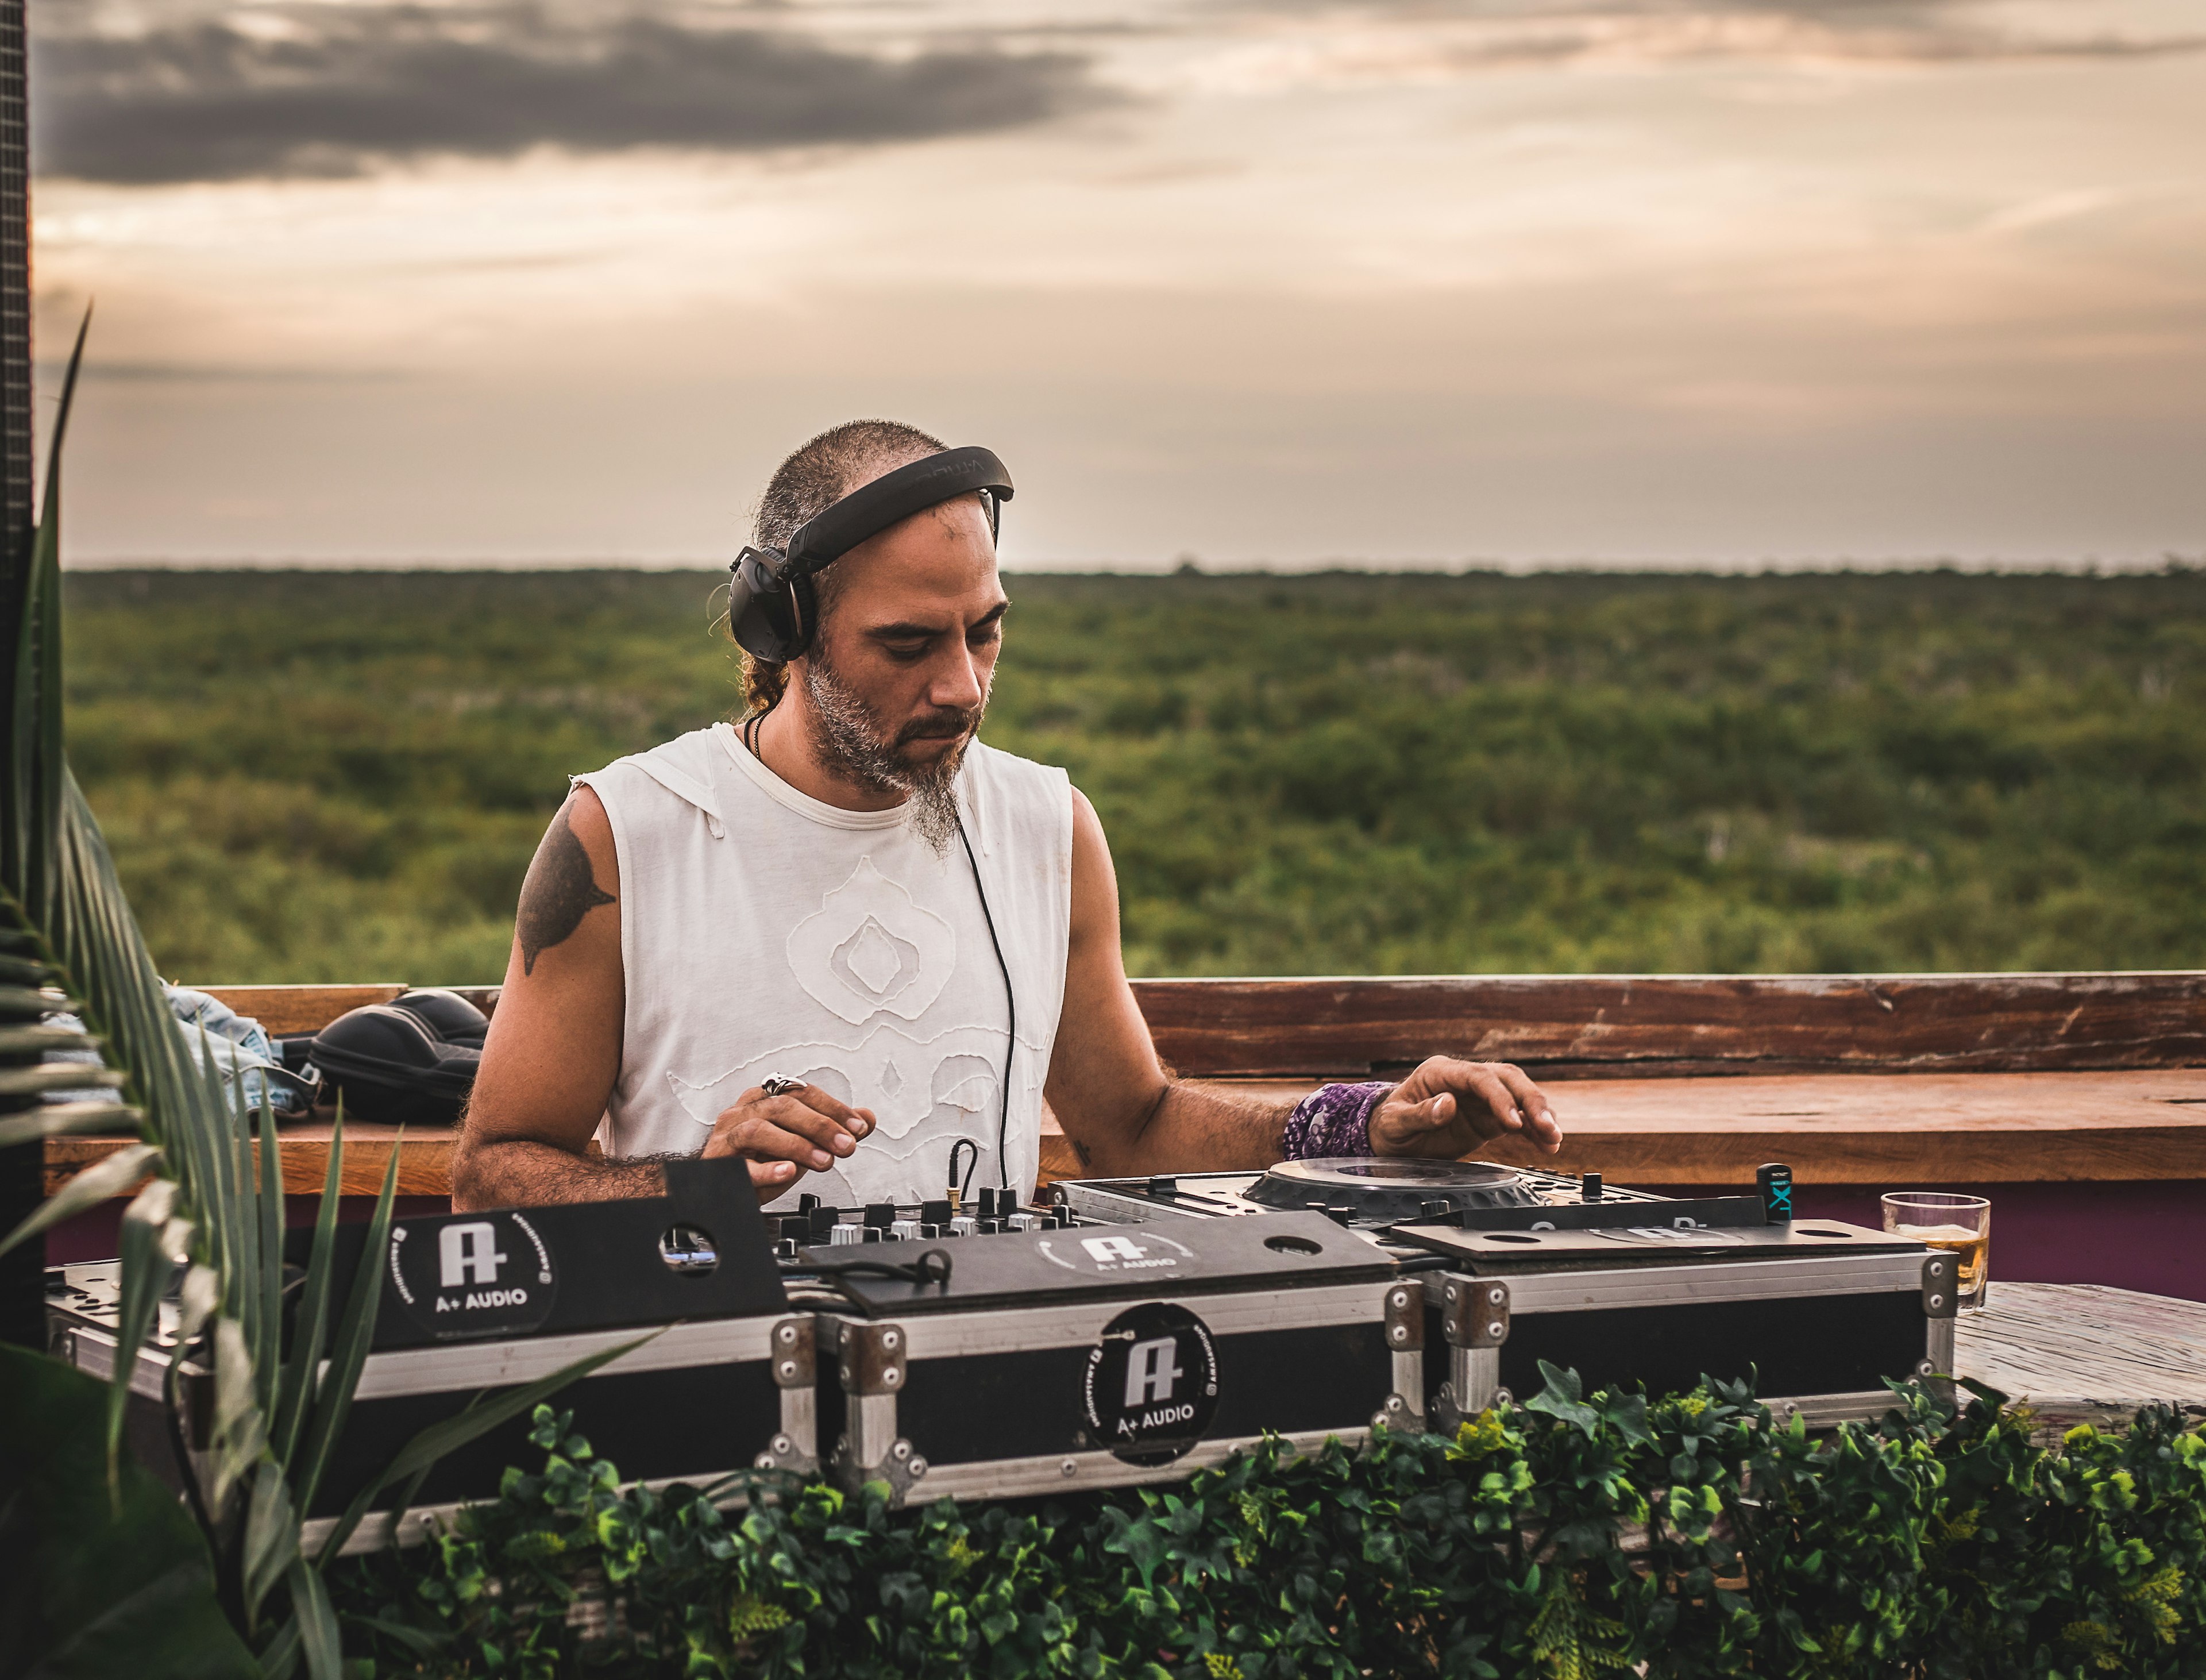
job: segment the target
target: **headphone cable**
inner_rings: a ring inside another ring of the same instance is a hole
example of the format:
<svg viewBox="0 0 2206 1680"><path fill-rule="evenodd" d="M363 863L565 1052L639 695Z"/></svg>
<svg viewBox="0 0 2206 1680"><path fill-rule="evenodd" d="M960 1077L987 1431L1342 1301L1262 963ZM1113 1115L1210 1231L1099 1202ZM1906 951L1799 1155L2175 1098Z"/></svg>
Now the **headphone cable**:
<svg viewBox="0 0 2206 1680"><path fill-rule="evenodd" d="M998 1145L1000 1187L1010 1189L1007 1153L1008 1127L1011 1080L1017 1046L1016 1000L1011 975L996 928L976 856L959 813L957 820L958 835L969 860L984 920L1005 989L1007 1022L1007 1047L1000 1107ZM766 714L760 712L745 719L742 733L745 746L756 759L755 731ZM967 1189L977 1159L966 1169ZM952 1171L954 1178L956 1149L953 1145Z"/></svg>
<svg viewBox="0 0 2206 1680"><path fill-rule="evenodd" d="M1016 1002L1011 974L1004 955L975 853L960 813L957 816L957 831L968 856L986 925L1005 987L1007 1016L1007 1046L999 1131L999 1158L1000 1187L1010 1189L1007 1154L1008 1123L1012 1073L1017 1048Z"/></svg>

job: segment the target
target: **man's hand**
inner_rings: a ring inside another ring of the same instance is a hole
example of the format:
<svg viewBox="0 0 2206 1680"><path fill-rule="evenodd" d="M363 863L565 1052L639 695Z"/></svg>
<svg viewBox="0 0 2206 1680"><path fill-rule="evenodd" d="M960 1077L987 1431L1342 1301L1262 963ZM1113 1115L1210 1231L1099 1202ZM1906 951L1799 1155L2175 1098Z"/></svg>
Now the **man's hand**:
<svg viewBox="0 0 2206 1680"><path fill-rule="evenodd" d="M850 1107L817 1087L807 1084L781 1095L767 1095L761 1087L752 1087L719 1115L701 1153L706 1159L734 1155L748 1159L753 1186L762 1201L787 1191L804 1171L825 1171L836 1157L849 1157L877 1122L871 1111Z"/></svg>
<svg viewBox="0 0 2206 1680"><path fill-rule="evenodd" d="M1517 1067L1506 1063L1470 1062L1438 1057L1428 1058L1380 1104L1369 1123L1374 1153L1457 1159L1497 1137L1522 1133L1550 1155L1559 1152L1562 1134L1551 1105L1535 1083Z"/></svg>

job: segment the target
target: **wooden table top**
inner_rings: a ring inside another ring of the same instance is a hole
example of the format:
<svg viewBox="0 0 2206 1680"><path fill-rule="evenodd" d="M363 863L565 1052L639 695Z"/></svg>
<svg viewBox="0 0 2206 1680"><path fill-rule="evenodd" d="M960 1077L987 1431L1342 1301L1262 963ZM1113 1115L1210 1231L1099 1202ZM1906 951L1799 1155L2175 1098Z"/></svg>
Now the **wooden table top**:
<svg viewBox="0 0 2206 1680"><path fill-rule="evenodd" d="M1498 1144L1479 1152L1482 1159L1601 1172L1617 1183L1697 1185L1749 1183L1760 1163L1786 1161L1801 1184L1858 1184L1912 1177L1941 1177L1959 1183L2206 1178L2206 1068L2067 1073L1839 1074L1570 1080L1546 1086L1566 1134L1560 1158L1539 1157L1526 1145ZM1231 1081L1234 1089L1291 1100L1310 1087L1309 1081ZM1066 1149L1057 1172L1069 1177L1074 1165Z"/></svg>
<svg viewBox="0 0 2206 1680"><path fill-rule="evenodd" d="M1614 1183L1732 1186L1750 1182L1761 1162L1786 1161L1801 1184L1863 1184L1906 1178L1971 1183L2206 1178L2206 1068L2081 1073L1856 1075L1575 1080L1550 1087L1567 1134L1561 1158L1540 1161L1567 1171L1600 1171ZM348 1126L343 1183L347 1194L373 1194L392 1147L401 1147L400 1194L448 1195L452 1133L415 1129L399 1146L394 1128L355 1123ZM304 1194L319 1191L326 1168L330 1125L318 1122L284 1128L281 1142L287 1189ZM59 1138L46 1146L48 1191L119 1146L116 1140ZM1044 1118L1043 1180L1079 1176L1076 1159L1052 1118ZM1293 1100L1315 1081L1231 1081L1236 1090ZM1524 1146L1499 1145L1480 1152L1484 1159L1530 1162Z"/></svg>
<svg viewBox="0 0 2206 1680"><path fill-rule="evenodd" d="M2002 1283L1994 1277L1985 1309L1960 1317L1956 1331L1956 1374L1974 1378L2036 1409L2041 1432L2059 1433L2080 1423L2126 1423L2141 1407L2155 1402L2174 1403L2190 1415L2206 1418L2206 1304L2095 1285Z"/></svg>

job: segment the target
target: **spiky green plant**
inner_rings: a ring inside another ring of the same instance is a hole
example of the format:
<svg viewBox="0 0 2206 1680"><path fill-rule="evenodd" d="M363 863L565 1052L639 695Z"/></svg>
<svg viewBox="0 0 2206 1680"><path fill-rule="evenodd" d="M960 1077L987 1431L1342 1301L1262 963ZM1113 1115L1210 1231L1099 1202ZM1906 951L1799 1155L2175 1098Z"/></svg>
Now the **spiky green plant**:
<svg viewBox="0 0 2206 1680"><path fill-rule="evenodd" d="M124 1415L137 1354L155 1328L164 1291L182 1267L176 1320L164 1333L165 1404L176 1412L180 1367L196 1357L213 1373L212 1435L208 1451L184 1466L190 1507L207 1540L224 1610L270 1677L289 1674L303 1659L313 1680L339 1680L338 1628L322 1574L385 1488L418 1480L434 1461L635 1345L611 1349L424 1430L355 1498L313 1558L301 1551L301 1522L332 1460L371 1343L391 1221L397 1152L393 1150L349 1293L336 1300L333 1250L341 1174L341 1111L305 1273L293 1281L292 1333L285 1349L283 1180L271 1112L228 1095L208 1046L196 1057L177 1026L97 824L69 767L63 747L59 527L62 447L89 322L86 317L64 377L20 624L14 691L5 696L8 766L0 785L0 1147L30 1147L62 1135L129 1134L135 1140L79 1175L0 1241L0 1254L145 1179L121 1221L118 1353L104 1415L110 1498L115 1495ZM98 1048L106 1071L44 1064L48 1051L86 1040ZM104 1084L118 1090L121 1102L51 1101L47 1093ZM82 1036L50 1021L65 1010L84 1022Z"/></svg>

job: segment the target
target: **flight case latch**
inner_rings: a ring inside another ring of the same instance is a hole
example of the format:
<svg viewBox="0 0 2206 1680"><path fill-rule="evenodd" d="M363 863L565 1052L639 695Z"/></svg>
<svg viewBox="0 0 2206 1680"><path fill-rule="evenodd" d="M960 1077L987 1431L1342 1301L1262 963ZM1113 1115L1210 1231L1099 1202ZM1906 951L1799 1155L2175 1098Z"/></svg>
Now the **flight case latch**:
<svg viewBox="0 0 2206 1680"><path fill-rule="evenodd" d="M1450 1377L1442 1385L1434 1409L1440 1427L1450 1433L1494 1404L1511 1398L1499 1382L1499 1351L1510 1331L1510 1296L1507 1284L1500 1279L1451 1276L1445 1280L1441 1293L1442 1328L1449 1350Z"/></svg>
<svg viewBox="0 0 2206 1680"><path fill-rule="evenodd" d="M754 1460L755 1469L809 1474L818 1469L816 1369L817 1327L815 1320L809 1315L781 1320L774 1325L769 1341L769 1355L773 1378L780 1396L781 1428Z"/></svg>
<svg viewBox="0 0 2206 1680"><path fill-rule="evenodd" d="M1398 1431L1423 1428L1425 1421L1424 1388L1425 1300L1422 1290L1414 1283L1396 1283L1388 1286L1384 1302L1385 1337L1390 1357L1391 1390L1372 1422Z"/></svg>
<svg viewBox="0 0 2206 1680"><path fill-rule="evenodd" d="M906 1382L908 1337L900 1325L845 1323L840 1338L839 1379L846 1397L846 1432L837 1453L837 1479L852 1492L868 1482L884 1481L891 1487L893 1503L899 1505L927 1470L927 1461L897 1433L897 1397Z"/></svg>
<svg viewBox="0 0 2206 1680"><path fill-rule="evenodd" d="M1926 1324L1925 1354L1917 1375L1933 1393L1949 1402L1953 1399L1956 1325L1960 1282L1959 1256L1948 1251L1933 1251L1923 1257L1921 1297Z"/></svg>

